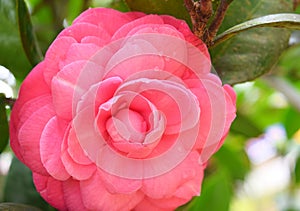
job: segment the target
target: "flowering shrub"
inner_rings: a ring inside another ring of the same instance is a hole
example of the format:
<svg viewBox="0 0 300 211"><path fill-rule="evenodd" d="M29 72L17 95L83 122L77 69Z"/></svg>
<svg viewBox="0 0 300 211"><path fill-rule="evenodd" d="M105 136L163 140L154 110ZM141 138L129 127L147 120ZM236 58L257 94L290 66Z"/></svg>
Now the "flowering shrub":
<svg viewBox="0 0 300 211"><path fill-rule="evenodd" d="M210 72L211 68L210 58L206 46L190 30L185 22L169 16L147 15L137 12L121 13L111 9L98 8L87 10L76 19L71 26L63 30L48 49L44 60L35 67L24 81L12 112L10 124L11 146L18 158L32 170L35 186L45 200L60 210L172 210L188 202L194 196L199 195L206 163L210 156L219 149L235 116L235 94L229 85L222 86L220 79Z"/></svg>

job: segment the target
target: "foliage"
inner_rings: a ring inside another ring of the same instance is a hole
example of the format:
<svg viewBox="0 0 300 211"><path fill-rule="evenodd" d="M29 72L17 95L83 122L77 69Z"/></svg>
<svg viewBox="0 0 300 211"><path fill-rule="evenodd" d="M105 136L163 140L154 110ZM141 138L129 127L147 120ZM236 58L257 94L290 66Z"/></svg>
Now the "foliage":
<svg viewBox="0 0 300 211"><path fill-rule="evenodd" d="M256 79L256 81L236 86L238 115L232 127L228 138L223 146L209 163L202 189L201 197L197 197L178 210L202 210L221 211L230 209L230 202L235 195L235 191L238 183L244 180L251 167L245 149L248 139L260 136L268 126L277 123L282 123L287 133L287 140L284 144L284 148L278 156L284 156L288 153L291 146L296 147L300 145L299 136L295 135L299 129L300 110L290 101L293 101L278 84L270 83L270 78L260 76L271 71L282 82L290 87L299 97L300 79L300 44L299 32L292 32L291 28L299 29L300 21L299 16L281 15L271 21L262 18L254 23L252 19L267 15L279 13L293 13L293 7L292 0L236 0L231 3L227 12L216 39L217 45L210 48L213 65L224 83L235 84ZM47 1L40 0L0 0L0 65L7 67L14 75L20 84L34 65L40 61L51 42L64 26L68 26L78 14L90 6L105 6L115 8L125 12L131 10L159 14L168 14L186 20L192 28L189 14L184 7L184 1L172 0L125 0L94 1L90 0L68 0L62 4L60 0ZM4 193L4 201L33 205L43 210L52 210L35 191L32 183L30 171L14 158L7 178ZM6 147L8 140L8 115L6 98L1 93L0 98L0 153ZM298 153L293 172L294 182L291 186L299 189L300 181L300 153ZM267 24L269 26L276 26L280 25L281 29L269 27L256 27ZM219 5L220 0L215 0L213 6L214 10ZM289 44L291 33L295 45L291 46ZM4 204L0 206L15 206L10 204ZM296 18L287 19L287 16ZM243 23L249 20L253 22Z"/></svg>

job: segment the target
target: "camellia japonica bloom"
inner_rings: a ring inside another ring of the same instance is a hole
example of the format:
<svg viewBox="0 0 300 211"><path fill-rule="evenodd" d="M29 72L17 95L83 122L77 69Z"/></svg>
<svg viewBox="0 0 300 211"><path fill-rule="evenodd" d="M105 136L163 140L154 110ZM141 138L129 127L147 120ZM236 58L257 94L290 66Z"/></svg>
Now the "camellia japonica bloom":
<svg viewBox="0 0 300 211"><path fill-rule="evenodd" d="M199 195L205 167L208 159L222 145L231 123L235 117L235 93L229 85L223 85L218 77L210 72L212 68L208 51L204 43L193 34L185 22L166 15L148 15L138 12L123 13L110 9L97 8L89 9L76 18L72 25L61 32L50 46L43 61L34 68L24 81L13 109L10 122L11 146L19 160L29 167L33 173L33 180L37 190L48 203L60 210L97 210L102 211L137 210L146 211L173 210L191 200L193 196Z"/></svg>

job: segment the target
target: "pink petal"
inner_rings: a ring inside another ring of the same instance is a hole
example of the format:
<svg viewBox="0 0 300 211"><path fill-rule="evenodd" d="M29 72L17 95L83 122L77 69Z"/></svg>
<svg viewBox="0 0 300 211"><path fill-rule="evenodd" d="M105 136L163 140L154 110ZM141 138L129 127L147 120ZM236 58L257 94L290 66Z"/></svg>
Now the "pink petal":
<svg viewBox="0 0 300 211"><path fill-rule="evenodd" d="M33 181L35 185L37 190L46 201L52 206L62 211L67 210L65 202L63 195L62 182L54 179L51 177L45 176L35 173L33 173Z"/></svg>
<svg viewBox="0 0 300 211"><path fill-rule="evenodd" d="M48 174L43 165L41 161L40 147L40 143L42 132L46 126L49 121L55 114L51 105L46 105L35 111L27 120L26 120L22 126L19 131L18 137L22 154L24 160L26 165L33 171L44 175Z"/></svg>
<svg viewBox="0 0 300 211"><path fill-rule="evenodd" d="M43 71L44 77L47 84L50 85L52 79L60 70L67 53L70 47L73 43L77 43L75 39L71 37L60 37L56 39L55 39L48 49L45 56L44 65L45 65Z"/></svg>
<svg viewBox="0 0 300 211"><path fill-rule="evenodd" d="M167 15L163 15L161 16L165 24L169 24L176 28L176 29L184 35L186 41L199 48L200 52L204 53L204 54L210 61L210 55L206 46L202 41L201 39L200 39L192 33L189 27L185 21L177 19L175 17Z"/></svg>
<svg viewBox="0 0 300 211"><path fill-rule="evenodd" d="M191 152L184 161L178 164L174 169L170 169L170 171L164 174L160 175L156 177L145 179L143 181L143 185L142 190L145 194L151 198L156 199L168 198L172 197L177 190L179 188L188 181L196 179L196 177L199 182L200 186L202 178L196 176L203 175L203 169L198 162L199 156L198 152ZM189 196L191 197L199 193L194 192ZM191 188L197 188L196 186ZM185 187L188 189L190 187ZM188 190L185 192L188 193ZM175 159L177 158L172 158Z"/></svg>
<svg viewBox="0 0 300 211"><path fill-rule="evenodd" d="M163 21L161 17L157 15L148 15L134 20L126 24L123 24L115 33L112 38L112 40L117 40L127 36L126 35L130 32L130 31L135 29L137 27L145 25L146 26L149 24L163 24Z"/></svg>
<svg viewBox="0 0 300 211"><path fill-rule="evenodd" d="M60 153L61 155L61 147L64 133L67 126L67 124L66 123L59 125L59 123L56 116L51 118L45 126L45 127L41 135L40 144L40 148L41 160L44 166L48 172L51 176L58 180L65 180L69 178L70 176L67 172L61 160Z"/></svg>
<svg viewBox="0 0 300 211"><path fill-rule="evenodd" d="M95 171L96 170L96 166L92 164L88 165L79 164L75 162L69 154L67 150L68 140L65 138L63 143L62 150L61 158L65 168L66 168L67 171L74 179L79 180L84 180L90 178ZM81 147L78 150L79 153L83 153ZM84 158L87 159L89 158Z"/></svg>
<svg viewBox="0 0 300 211"><path fill-rule="evenodd" d="M65 59L63 64L64 66L69 64L73 62L76 62L82 60L89 61L97 52L100 48L96 45L91 43L73 43L72 45L68 47Z"/></svg>
<svg viewBox="0 0 300 211"><path fill-rule="evenodd" d="M112 194L131 194L139 190L142 186L142 180L136 179L137 180L122 178L124 177L120 177L113 175L112 175L100 169L98 169L98 174L101 179L102 183L105 187L108 192Z"/></svg>
<svg viewBox="0 0 300 211"><path fill-rule="evenodd" d="M74 179L70 179L68 180L63 182L62 186L63 188L63 193L66 205L67 205L68 210L73 211L82 211L87 209L84 205L82 201L82 199L80 189L80 185L79 181L73 180Z"/></svg>
<svg viewBox="0 0 300 211"><path fill-rule="evenodd" d="M96 8L94 9L89 9L87 10L74 20L73 24L84 23L90 23L100 27L104 29L112 36L115 32L117 30L122 26L130 21L136 17L129 17L138 15L138 13L132 13L135 15L126 15L126 13L122 13L112 9L104 8Z"/></svg>
<svg viewBox="0 0 300 211"><path fill-rule="evenodd" d="M66 145L65 147L67 150L70 157L78 164L87 165L92 164L92 161L87 157L79 143L78 139L74 130L72 128L69 129L69 134L64 138L68 139L64 141Z"/></svg>
<svg viewBox="0 0 300 211"><path fill-rule="evenodd" d="M65 36L69 36L74 38L79 44L82 40L82 39L88 36L92 36L97 37L103 41L103 43L108 43L106 42L110 41L110 35L103 29L92 24L86 23L76 23L78 24L74 24L69 27L65 29L60 33L58 37Z"/></svg>
<svg viewBox="0 0 300 211"><path fill-rule="evenodd" d="M107 191L103 185L102 181L97 172L94 176L87 180L80 181L80 185L83 202L85 206L89 209L94 210L109 210L113 211L126 210L131 210L141 201L144 196L141 192L135 192L131 194L112 194Z"/></svg>
<svg viewBox="0 0 300 211"><path fill-rule="evenodd" d="M23 160L22 153L17 135L18 135L18 131L19 129L24 123L35 111L44 106L51 103L51 97L48 95L42 95L39 97L34 98L31 100L29 100L21 106L19 103L21 101L17 100L14 106L10 121L10 143L13 150L17 157L24 162Z"/></svg>

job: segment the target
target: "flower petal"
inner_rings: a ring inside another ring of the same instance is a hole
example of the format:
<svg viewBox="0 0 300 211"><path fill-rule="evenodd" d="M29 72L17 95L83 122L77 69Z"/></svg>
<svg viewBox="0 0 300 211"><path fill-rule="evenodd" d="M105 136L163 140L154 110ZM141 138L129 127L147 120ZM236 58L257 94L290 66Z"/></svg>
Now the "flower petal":
<svg viewBox="0 0 300 211"><path fill-rule="evenodd" d="M45 176L35 173L33 173L33 181L37 190L41 195L49 204L58 209L62 211L67 210L65 202L63 195L62 182L54 179L51 177Z"/></svg>
<svg viewBox="0 0 300 211"><path fill-rule="evenodd" d="M89 209L94 210L109 210L113 211L130 210L134 208L142 199L144 197L143 193L138 191L130 194L112 194L107 191L104 186L99 175L96 172L89 180L80 181L80 185L83 202L85 206Z"/></svg>
<svg viewBox="0 0 300 211"><path fill-rule="evenodd" d="M60 126L57 117L52 117L45 126L41 135L40 140L40 148L41 160L44 166L50 175L54 178L58 180L65 180L69 178L70 176L67 172L61 160L61 147L64 134L67 124L62 122L60 122Z"/></svg>

